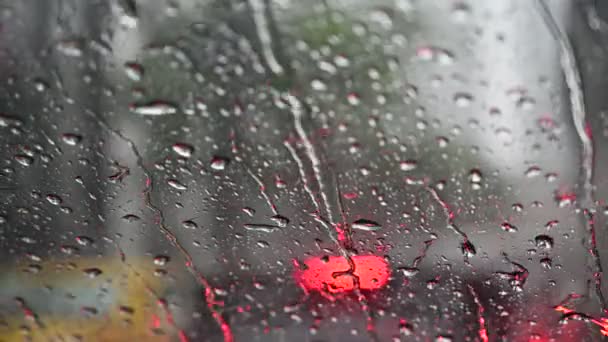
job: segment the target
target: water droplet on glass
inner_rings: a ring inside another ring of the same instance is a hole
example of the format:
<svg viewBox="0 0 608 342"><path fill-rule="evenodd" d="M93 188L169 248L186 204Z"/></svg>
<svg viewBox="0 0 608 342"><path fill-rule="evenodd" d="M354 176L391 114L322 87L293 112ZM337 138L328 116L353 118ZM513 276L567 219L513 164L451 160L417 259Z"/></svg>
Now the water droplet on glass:
<svg viewBox="0 0 608 342"><path fill-rule="evenodd" d="M90 278L95 278L102 274L102 271L98 268L86 268L88 269L84 269L83 271L86 276Z"/></svg>
<svg viewBox="0 0 608 342"><path fill-rule="evenodd" d="M355 106L360 104L360 98L358 94L353 92L352 92L347 95L347 99L349 104Z"/></svg>
<svg viewBox="0 0 608 342"><path fill-rule="evenodd" d="M546 269L551 269L552 267L552 260L549 258L544 258L540 260L540 262L541 266Z"/></svg>
<svg viewBox="0 0 608 342"><path fill-rule="evenodd" d="M502 230L503 230L510 233L514 233L518 231L518 229L513 225L507 222L503 222L501 225Z"/></svg>
<svg viewBox="0 0 608 342"><path fill-rule="evenodd" d="M452 53L446 50L440 49L439 49L436 54L437 62L441 65L450 65L454 63L454 59L455 59Z"/></svg>
<svg viewBox="0 0 608 342"><path fill-rule="evenodd" d="M194 151L194 147L191 145L183 143L176 143L172 146L172 150L177 154L182 157L186 158L190 158L192 155Z"/></svg>
<svg viewBox="0 0 608 342"><path fill-rule="evenodd" d="M464 256L468 258L470 258L476 255L476 249L474 245L469 241L467 240L461 244L461 250Z"/></svg>
<svg viewBox="0 0 608 342"><path fill-rule="evenodd" d="M153 263L158 266L164 266L169 262L170 258L167 256L163 255L159 255L154 258Z"/></svg>
<svg viewBox="0 0 608 342"><path fill-rule="evenodd" d="M213 170L220 171L225 170L226 167L229 161L227 158L216 156L214 156L211 161L210 166Z"/></svg>
<svg viewBox="0 0 608 342"><path fill-rule="evenodd" d="M46 197L47 200L50 204L55 205L59 205L63 202L61 198L61 197L58 196L53 194L48 194Z"/></svg>
<svg viewBox="0 0 608 342"><path fill-rule="evenodd" d="M124 64L124 69L127 76L130 79L135 82L138 82L142 80L144 74L144 70L143 66L137 63L133 62L128 62Z"/></svg>
<svg viewBox="0 0 608 342"><path fill-rule="evenodd" d="M456 106L464 108L465 107L469 107L471 104L473 100L473 96L471 94L465 93L457 93L454 97L453 99Z"/></svg>
<svg viewBox="0 0 608 342"><path fill-rule="evenodd" d="M71 57L79 57L83 55L82 45L82 41L77 39L72 40L68 39L69 40L63 40L58 43L56 47L58 51L66 56Z"/></svg>
<svg viewBox="0 0 608 342"><path fill-rule="evenodd" d="M153 101L153 102L141 104L133 104L129 107L133 113L141 115L153 116L157 116L173 114L177 113L177 107L170 103L162 101Z"/></svg>
<svg viewBox="0 0 608 342"><path fill-rule="evenodd" d="M417 168L417 162L414 160L408 160L400 162L400 170L405 171L411 171Z"/></svg>
<svg viewBox="0 0 608 342"><path fill-rule="evenodd" d="M76 238L76 242L80 245L85 246L89 246L93 244L93 239L90 238L86 236L77 236Z"/></svg>
<svg viewBox="0 0 608 342"><path fill-rule="evenodd" d="M316 79L311 81L311 86L313 90L320 91L325 91L327 90L327 86L323 81Z"/></svg>
<svg viewBox="0 0 608 342"><path fill-rule="evenodd" d="M38 92L42 92L48 89L49 87L48 83L45 81L41 79L35 79L34 82L34 87Z"/></svg>
<svg viewBox="0 0 608 342"><path fill-rule="evenodd" d="M538 248L551 249L553 246L554 242L553 238L547 235L537 235L534 240L535 244Z"/></svg>
<svg viewBox="0 0 608 342"><path fill-rule="evenodd" d="M433 59L434 57L434 49L431 47L419 47L416 51L416 57L420 60L425 61L429 61Z"/></svg>
<svg viewBox="0 0 608 342"><path fill-rule="evenodd" d="M405 277L410 278L414 277L415 275L419 273L419 269L414 267L403 267L399 268L399 270Z"/></svg>
<svg viewBox="0 0 608 342"><path fill-rule="evenodd" d="M280 215L275 215L270 218L270 220L274 222L278 226L282 228L287 226L289 222L289 219Z"/></svg>
<svg viewBox="0 0 608 342"><path fill-rule="evenodd" d="M460 22L461 23L466 22L468 17L469 17L471 10L468 4L462 2L458 2L453 5L453 6L451 14L452 19L456 22Z"/></svg>
<svg viewBox="0 0 608 342"><path fill-rule="evenodd" d="M135 222L140 220L140 217L132 214L127 214L122 217L122 219L130 223Z"/></svg>
<svg viewBox="0 0 608 342"><path fill-rule="evenodd" d="M175 179L169 179L167 182L167 184L175 189L182 191L187 190L187 186L186 186L177 180Z"/></svg>
<svg viewBox="0 0 608 342"><path fill-rule="evenodd" d="M14 158L20 165L25 166L29 166L33 164L34 160L32 157L25 155L15 155Z"/></svg>
<svg viewBox="0 0 608 342"><path fill-rule="evenodd" d="M525 176L529 178L532 178L540 175L541 174L541 170L540 168L536 166L533 166L529 168L528 169L525 173Z"/></svg>
<svg viewBox="0 0 608 342"><path fill-rule="evenodd" d="M255 210L249 207L246 207L242 208L242 211L249 216L252 217L255 215Z"/></svg>
<svg viewBox="0 0 608 342"><path fill-rule="evenodd" d="M64 143L68 145L73 146L77 145L82 140L82 136L76 134L70 133L66 133L62 135L61 138Z"/></svg>
<svg viewBox="0 0 608 342"><path fill-rule="evenodd" d="M559 223L559 221L557 220L551 220L546 223L545 228L548 230L555 228Z"/></svg>
<svg viewBox="0 0 608 342"><path fill-rule="evenodd" d="M519 99L517 103L517 107L524 110L531 110L533 107L534 109L535 103L536 103L534 99L530 97L524 96Z"/></svg>
<svg viewBox="0 0 608 342"><path fill-rule="evenodd" d="M194 221L190 220L186 220L182 222L182 227L186 229L197 229L198 227L198 226Z"/></svg>
<svg viewBox="0 0 608 342"><path fill-rule="evenodd" d="M556 193L556 197L555 198L557 203L560 208L563 208L568 206L573 205L576 200L576 194L567 192L563 193Z"/></svg>
<svg viewBox="0 0 608 342"><path fill-rule="evenodd" d="M480 170L478 169L474 169L470 171L469 176L469 181L472 183L481 183L482 179L482 174Z"/></svg>
<svg viewBox="0 0 608 342"><path fill-rule="evenodd" d="M365 231L377 231L381 229L381 225L374 221L369 220L365 219L360 219L352 223L352 228L355 229Z"/></svg>

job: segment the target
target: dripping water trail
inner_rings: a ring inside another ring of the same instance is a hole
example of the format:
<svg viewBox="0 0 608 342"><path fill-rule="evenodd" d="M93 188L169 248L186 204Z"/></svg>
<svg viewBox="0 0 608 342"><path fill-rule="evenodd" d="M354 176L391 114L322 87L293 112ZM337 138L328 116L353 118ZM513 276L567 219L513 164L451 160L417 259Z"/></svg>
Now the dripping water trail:
<svg viewBox="0 0 608 342"><path fill-rule="evenodd" d="M262 0L248 0L249 4L252 10L253 17L258 37L260 41L263 57L271 71L275 74L280 75L284 73L284 69L278 61L273 51L273 41L268 22L267 17L268 12L264 3Z"/></svg>
<svg viewBox="0 0 608 342"><path fill-rule="evenodd" d="M488 342L489 340L487 327L485 315L485 309L477 293L472 285L467 284L468 289L477 307L478 324L479 324L478 334L481 341L484 342Z"/></svg>
<svg viewBox="0 0 608 342"><path fill-rule="evenodd" d="M434 188L428 186L424 189L430 193L434 200L440 205L446 216L446 224L448 228L452 230L462 238L461 248L464 254L465 258L465 262L469 263L468 262L469 256L476 254L476 250L474 245L470 241L466 233L461 230L454 222L454 213L451 209L449 205L442 199Z"/></svg>
<svg viewBox="0 0 608 342"><path fill-rule="evenodd" d="M285 98L293 118L294 126L296 132L303 144L305 154L311 165L315 181L319 190L323 206L318 202L309 185L304 168L304 162L298 157L296 149L288 143L284 144L297 164L306 190L318 212L314 219L326 229L332 241L336 244L340 254L347 260L350 269L345 272L353 279L355 291L361 307L367 318L369 336L374 341L378 339L373 329L373 317L366 298L360 291L360 280L355 273L355 265L350 251L343 246L331 230L338 228L330 203L327 187L322 177L321 162L302 124L304 109L300 100L290 94L285 94ZM273 43L269 24L273 24L271 13L270 2L261 0L248 0L253 11L253 15L259 39L262 44L262 51L267 64L272 72L277 76L282 76L287 68L278 61L272 49ZM279 40L279 32L274 25L274 39ZM324 207L328 220L323 217L322 209ZM293 74L289 73L289 78L296 78ZM275 93L279 99L281 95Z"/></svg>
<svg viewBox="0 0 608 342"><path fill-rule="evenodd" d="M151 194L153 190L153 179L150 172L144 164L144 160L135 143L121 132L111 127L106 121L93 111L86 109L85 113L92 117L102 128L126 143L130 148L136 159L136 163L146 178L145 187L143 191L144 201L146 205L156 216L157 224L161 232L168 242L175 247L185 260L185 265L188 270L202 287L205 292L207 306L223 334L225 342L232 342L233 338L231 330L229 326L222 316L220 312L213 307L220 303L215 300L215 295L210 284L194 266L193 259L189 253L178 240L177 238L165 224L164 212L152 201Z"/></svg>
<svg viewBox="0 0 608 342"><path fill-rule="evenodd" d="M279 215L279 213L276 206L272 201L266 190L266 187L260 178L247 166L245 166L245 168L250 177L255 181L259 188L261 194L264 199L271 210L275 216Z"/></svg>
<svg viewBox="0 0 608 342"><path fill-rule="evenodd" d="M321 211L319 204L316 199L312 190L309 183L308 179L306 175L303 161L300 159L295 149L289 141L285 139L284 145L290 154L292 158L297 164L300 177L301 178L306 192L309 196L317 212L320 213Z"/></svg>
<svg viewBox="0 0 608 342"><path fill-rule="evenodd" d="M340 253L347 261L349 266L348 270L340 272L335 272L332 276L336 277L341 276L350 276L353 280L354 292L359 302L361 309L365 314L367 319L367 330L369 335L372 340L377 341L378 338L374 330L374 317L371 311L366 296L360 292L360 279L355 273L355 265L352 258L352 252L340 241L341 234L344 234L343 227L347 224L346 222L338 223L335 221L334 212L331 207L328 192L328 188L323 178L321 160L318 155L303 126L302 119L304 112L304 107L299 99L290 94L285 94L285 98L289 107L293 118L295 130L303 146L305 155L310 163L313 173L313 179L317 185L321 196L321 203L319 203L313 193L308 189L310 195L318 214L315 218L327 231L329 236L336 244ZM304 168L304 164L297 156L296 151L287 143L286 146L296 161L300 170L300 174L303 178L303 183L308 184ZM322 217L321 209L325 209L329 222ZM336 192L339 197L339 189L336 184ZM348 240L343 239L345 243Z"/></svg>
<svg viewBox="0 0 608 342"><path fill-rule="evenodd" d="M258 186L261 195L270 209L273 215L270 219L276 224L268 224L248 223L243 226L246 230L270 233L285 227L288 225L288 219L280 215L276 205L272 200L266 189L265 185L261 178L257 175L253 171L246 161L240 156L238 147L236 141L236 135L234 131L231 131L230 138L234 157L243 167L247 173L254 181Z"/></svg>
<svg viewBox="0 0 608 342"><path fill-rule="evenodd" d="M323 206L330 224L335 226L336 222L333 211L331 208L329 199L327 186L324 181L322 175L322 169L321 160L318 156L315 149L306 132L302 123L302 119L305 110L304 106L300 100L291 94L286 94L285 97L290 108L293 118L295 130L301 141L304 148L305 154L311 164L314 178L318 186L322 201Z"/></svg>
<svg viewBox="0 0 608 342"><path fill-rule="evenodd" d="M570 109L575 129L581 145L581 171L582 195L580 201L577 201L577 206L583 211L585 224L590 236L590 253L593 260L593 276L595 283L595 292L605 313L607 309L607 304L603 294L601 282L603 275L603 271L600 257L595 238L596 234L594 219L594 214L596 210L593 189L594 148L591 135L586 132L586 112L580 71L574 51L569 38L556 21L545 0L535 0L536 9L552 36L559 45L560 53L560 65L569 93Z"/></svg>
<svg viewBox="0 0 608 342"><path fill-rule="evenodd" d="M342 199L342 193L340 189L340 179L339 174L334 174L335 184L335 192L341 217L341 224L337 225L336 228L338 235L339 241L342 242L347 249L351 249L354 245L352 239L352 231L351 226L348 222L346 213Z"/></svg>
<svg viewBox="0 0 608 342"><path fill-rule="evenodd" d="M431 240L424 241L424 245L420 252L418 256L416 256L412 263L412 268L417 270L419 266L422 261L426 256L430 248L435 240L431 238Z"/></svg>

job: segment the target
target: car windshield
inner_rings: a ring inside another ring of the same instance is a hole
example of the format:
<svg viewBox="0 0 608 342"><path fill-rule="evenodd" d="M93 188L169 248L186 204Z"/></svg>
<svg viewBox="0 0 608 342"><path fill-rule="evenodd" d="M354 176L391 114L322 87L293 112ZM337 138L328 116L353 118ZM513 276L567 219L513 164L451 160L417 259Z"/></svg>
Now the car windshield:
<svg viewBox="0 0 608 342"><path fill-rule="evenodd" d="M607 283L602 267L608 262L608 101L603 101L608 87L608 2L599 0L302 0L53 0L0 0L0 341L549 341L601 341L608 332Z"/></svg>

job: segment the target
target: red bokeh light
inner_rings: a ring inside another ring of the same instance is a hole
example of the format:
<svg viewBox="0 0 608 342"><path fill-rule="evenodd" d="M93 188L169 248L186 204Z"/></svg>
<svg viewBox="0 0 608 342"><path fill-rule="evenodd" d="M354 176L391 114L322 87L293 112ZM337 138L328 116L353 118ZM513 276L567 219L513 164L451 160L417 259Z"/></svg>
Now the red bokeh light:
<svg viewBox="0 0 608 342"><path fill-rule="evenodd" d="M348 261L345 257L338 256L320 257L312 257L304 261L304 265L301 265L294 273L294 277L297 283L306 291L310 291L328 292L333 294L349 292L356 288L356 278L358 278L360 290L378 290L384 287L388 282L390 274L390 269L388 263L381 257L373 255L352 256L354 268L351 276L348 272L350 268Z"/></svg>

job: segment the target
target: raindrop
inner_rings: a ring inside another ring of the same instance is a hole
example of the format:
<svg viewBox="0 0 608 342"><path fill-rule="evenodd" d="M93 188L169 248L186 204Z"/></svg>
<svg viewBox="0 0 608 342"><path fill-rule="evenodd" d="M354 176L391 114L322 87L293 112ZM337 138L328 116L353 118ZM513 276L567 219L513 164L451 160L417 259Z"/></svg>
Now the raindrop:
<svg viewBox="0 0 608 342"><path fill-rule="evenodd" d="M536 166L533 166L529 168L528 169L525 173L525 176L529 178L532 178L540 175L541 174L541 170L540 168Z"/></svg>
<svg viewBox="0 0 608 342"><path fill-rule="evenodd" d="M352 228L355 229L365 231L377 231L381 229L381 225L374 221L369 220L365 219L360 219L352 223Z"/></svg>
<svg viewBox="0 0 608 342"><path fill-rule="evenodd" d="M271 233L275 231L280 229L280 227L272 225L264 224L245 224L244 227L246 230L260 232L267 233Z"/></svg>
<svg viewBox="0 0 608 342"><path fill-rule="evenodd" d="M255 215L255 210L249 207L246 207L242 208L242 211L249 216L252 217Z"/></svg>
<svg viewBox="0 0 608 342"><path fill-rule="evenodd" d="M172 150L177 154L182 157L186 158L190 158L192 155L194 151L194 147L191 145L183 143L176 143L172 146Z"/></svg>
<svg viewBox="0 0 608 342"><path fill-rule="evenodd" d="M140 217L136 215L132 214L127 214L122 217L122 219L130 223L135 222L140 220Z"/></svg>
<svg viewBox="0 0 608 342"><path fill-rule="evenodd" d="M452 53L446 50L441 49L437 51L436 59L437 57L437 62L442 65L450 65L454 63L454 59L455 59Z"/></svg>
<svg viewBox="0 0 608 342"><path fill-rule="evenodd" d="M59 42L56 47L58 51L66 56L71 57L79 57L83 55L82 44L81 40L71 40L67 39L69 40L64 40Z"/></svg>
<svg viewBox="0 0 608 342"><path fill-rule="evenodd" d="M46 197L47 200L50 204L55 205L59 205L63 202L61 198L57 195L52 194L48 194Z"/></svg>
<svg viewBox="0 0 608 342"><path fill-rule="evenodd" d="M540 260L540 262L541 266L546 269L551 269L552 267L552 260L549 258L544 258Z"/></svg>
<svg viewBox="0 0 608 342"><path fill-rule="evenodd" d="M225 170L226 167L229 162L229 159L223 157L215 156L214 156L211 161L210 165L213 170L220 171Z"/></svg>
<svg viewBox="0 0 608 342"><path fill-rule="evenodd" d="M436 140L440 148L445 148L447 147L449 143L449 139L445 137L441 136L439 137L437 137Z"/></svg>
<svg viewBox="0 0 608 342"><path fill-rule="evenodd" d="M15 161L16 161L23 166L29 166L33 164L34 160L32 157L25 155L15 155L14 157Z"/></svg>
<svg viewBox="0 0 608 342"><path fill-rule="evenodd" d="M60 247L61 252L68 255L72 255L79 251L78 250L76 247L72 246L69 246L65 245Z"/></svg>
<svg viewBox="0 0 608 342"><path fill-rule="evenodd" d="M400 164L400 170L405 171L411 171L417 168L417 161L413 160L407 160L405 161L401 161Z"/></svg>
<svg viewBox="0 0 608 342"><path fill-rule="evenodd" d="M281 179L277 177L275 180L275 186L279 189L285 189L287 186L287 184Z"/></svg>
<svg viewBox="0 0 608 342"><path fill-rule="evenodd" d="M130 107L131 111L136 114L150 116L157 116L173 114L177 113L177 107L170 103L162 101L153 101L153 102L142 104L132 104Z"/></svg>
<svg viewBox="0 0 608 342"><path fill-rule="evenodd" d="M70 133L66 133L62 135L61 138L64 143L68 145L73 146L77 145L82 140L82 136L76 134Z"/></svg>
<svg viewBox="0 0 608 342"><path fill-rule="evenodd" d="M555 228L559 223L559 221L557 220L552 220L548 222L547 222L545 226L546 229L549 230Z"/></svg>
<svg viewBox="0 0 608 342"><path fill-rule="evenodd" d="M510 233L514 233L518 231L518 229L513 225L507 222L503 222L501 225L502 230L503 230Z"/></svg>
<svg viewBox="0 0 608 342"><path fill-rule="evenodd" d="M186 186L177 180L175 179L169 179L167 182L167 184L175 189L182 191L187 190L187 186Z"/></svg>
<svg viewBox="0 0 608 342"><path fill-rule="evenodd" d="M102 271L98 268L88 268L83 270L84 274L88 277L92 279L93 278L95 278L102 274Z"/></svg>
<svg viewBox="0 0 608 342"><path fill-rule="evenodd" d="M467 240L461 244L461 250L465 257L470 258L476 255L476 250L475 246L469 241Z"/></svg>
<svg viewBox="0 0 608 342"><path fill-rule="evenodd" d="M327 90L327 86L323 81L316 79L311 81L311 86L313 90L318 91L325 91Z"/></svg>
<svg viewBox="0 0 608 342"><path fill-rule="evenodd" d="M473 100L473 96L471 94L465 93L458 93L453 97L454 102L457 106L462 108L470 106Z"/></svg>
<svg viewBox="0 0 608 342"><path fill-rule="evenodd" d="M482 174L480 170L478 169L474 169L470 171L469 176L469 181L472 183L481 183L482 179Z"/></svg>
<svg viewBox="0 0 608 342"><path fill-rule="evenodd" d="M86 236L77 236L76 239L75 239L78 244L84 246L89 246L93 244L93 239L90 238Z"/></svg>
<svg viewBox="0 0 608 342"><path fill-rule="evenodd" d="M347 57L346 57L342 55L336 55L334 59L334 64L335 62L336 66L344 68L344 67L348 67L350 64L350 62Z"/></svg>
<svg viewBox="0 0 608 342"><path fill-rule="evenodd" d="M461 22L459 23L466 22L466 21L470 14L471 10L468 4L462 2L458 2L453 5L453 6L451 14L452 19L456 22Z"/></svg>
<svg viewBox="0 0 608 342"><path fill-rule="evenodd" d="M514 212L522 212L524 207L523 206L521 203L514 203L511 207Z"/></svg>
<svg viewBox="0 0 608 342"><path fill-rule="evenodd" d="M530 97L524 96L519 99L517 103L517 107L524 110L531 110L535 105L535 101L534 99Z"/></svg>
<svg viewBox="0 0 608 342"><path fill-rule="evenodd" d="M142 80L144 74L144 70L143 66L137 63L133 62L128 62L124 64L124 69L127 76L130 79L135 82L138 82Z"/></svg>
<svg viewBox="0 0 608 342"><path fill-rule="evenodd" d="M197 229L198 227L198 226L194 221L190 220L186 220L182 222L182 227L186 229Z"/></svg>
<svg viewBox="0 0 608 342"><path fill-rule="evenodd" d="M576 194L572 193L557 193L555 198L557 203L559 207L562 208L572 205L576 200Z"/></svg>
<svg viewBox="0 0 608 342"><path fill-rule="evenodd" d="M545 177L546 181L549 182L553 182L557 180L558 176L556 173L547 173Z"/></svg>
<svg viewBox="0 0 608 342"><path fill-rule="evenodd" d="M434 49L431 47L419 47L416 51L416 57L420 60L425 61L429 61L433 59L434 55Z"/></svg>
<svg viewBox="0 0 608 342"><path fill-rule="evenodd" d="M48 89L49 87L49 86L44 80L40 79L35 79L34 82L34 87L38 92L42 92Z"/></svg>
<svg viewBox="0 0 608 342"><path fill-rule="evenodd" d="M154 265L160 266L164 266L169 262L170 258L168 256L162 255L158 255L160 256L156 256L153 261Z"/></svg>
<svg viewBox="0 0 608 342"><path fill-rule="evenodd" d="M418 268L412 267L403 267L399 268L399 270L405 277L409 278L413 277L418 274L420 270Z"/></svg>
<svg viewBox="0 0 608 342"><path fill-rule="evenodd" d="M289 219L280 215L275 215L270 218L277 226L282 227L282 228L287 226L289 222Z"/></svg>
<svg viewBox="0 0 608 342"><path fill-rule="evenodd" d="M347 95L347 99L349 104L355 106L360 104L360 98L358 94L353 92L352 92Z"/></svg>
<svg viewBox="0 0 608 342"><path fill-rule="evenodd" d="M137 26L138 18L137 9L137 5L135 0L119 0L117 2L120 7L120 24L127 28L134 28Z"/></svg>
<svg viewBox="0 0 608 342"><path fill-rule="evenodd" d="M553 238L547 235L537 235L534 240L536 247L541 248L547 249L551 249L553 246L554 242Z"/></svg>

